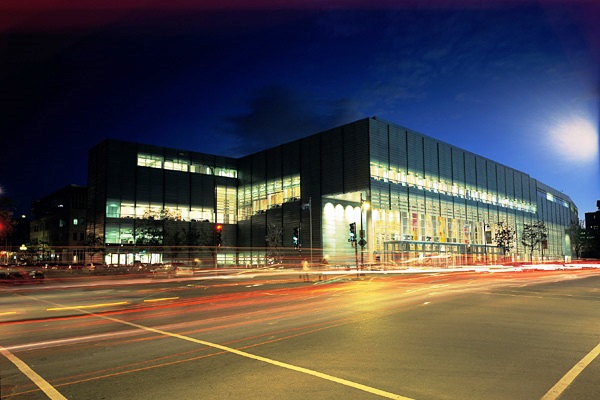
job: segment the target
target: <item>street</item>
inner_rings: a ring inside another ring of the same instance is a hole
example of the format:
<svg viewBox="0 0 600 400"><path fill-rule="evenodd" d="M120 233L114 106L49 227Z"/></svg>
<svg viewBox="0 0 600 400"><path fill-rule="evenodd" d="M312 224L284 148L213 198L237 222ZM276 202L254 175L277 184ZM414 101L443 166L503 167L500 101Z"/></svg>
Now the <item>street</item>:
<svg viewBox="0 0 600 400"><path fill-rule="evenodd" d="M0 288L0 398L14 400L37 399L335 399L368 399L385 398L408 399L588 399L600 397L600 317L600 274L598 268L565 271L420 273L401 275L333 275L304 282L297 272L241 274L173 279L87 277L49 281L42 285Z"/></svg>

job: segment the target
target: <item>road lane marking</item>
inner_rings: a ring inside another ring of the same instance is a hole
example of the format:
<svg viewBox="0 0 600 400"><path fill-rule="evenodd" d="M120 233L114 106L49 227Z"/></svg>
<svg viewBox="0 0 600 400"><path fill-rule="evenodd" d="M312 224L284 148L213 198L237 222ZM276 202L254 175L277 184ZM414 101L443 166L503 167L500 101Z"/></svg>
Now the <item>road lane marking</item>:
<svg viewBox="0 0 600 400"><path fill-rule="evenodd" d="M55 311L72 310L76 310L94 308L105 307L109 306L122 305L128 304L128 302L117 302L113 303L105 303L89 305L68 306L60 307L49 308L45 311Z"/></svg>
<svg viewBox="0 0 600 400"><path fill-rule="evenodd" d="M17 368L40 388L50 399L55 400L68 400L50 384L34 371L24 362L7 350L4 347L0 346L0 354L4 355L7 359L13 363Z"/></svg>
<svg viewBox="0 0 600 400"><path fill-rule="evenodd" d="M543 396L541 400L554 400L558 398L577 377L600 353L600 343L583 358L569 371Z"/></svg>
<svg viewBox="0 0 600 400"><path fill-rule="evenodd" d="M302 373L340 384L360 390L386 398L400 400L413 400L409 398L355 382L340 378L303 367L297 366L250 353L226 346L182 335L175 333L153 328L122 320L107 316L92 314L98 317L134 327L150 332L183 340L199 344L242 356L247 358L252 359L294 371Z"/></svg>
<svg viewBox="0 0 600 400"><path fill-rule="evenodd" d="M17 312L15 311L12 311L8 312L4 312L0 313L0 316L11 315L17 314Z"/></svg>
<svg viewBox="0 0 600 400"><path fill-rule="evenodd" d="M167 297L169 298L165 298L147 299L143 301L148 303L152 302L158 302L162 301L175 300L179 299L179 297Z"/></svg>

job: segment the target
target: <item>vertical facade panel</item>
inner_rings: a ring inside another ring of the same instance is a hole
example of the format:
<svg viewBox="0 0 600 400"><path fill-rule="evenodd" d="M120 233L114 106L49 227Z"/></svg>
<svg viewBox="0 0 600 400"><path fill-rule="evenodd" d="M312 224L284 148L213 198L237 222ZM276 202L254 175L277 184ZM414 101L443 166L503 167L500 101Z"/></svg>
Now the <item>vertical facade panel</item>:
<svg viewBox="0 0 600 400"><path fill-rule="evenodd" d="M398 169L406 172L408 169L408 159L407 136L407 131L403 129L394 126L390 126L389 132L390 140L390 146L391 160L392 164L397 164Z"/></svg>
<svg viewBox="0 0 600 400"><path fill-rule="evenodd" d="M466 182L465 171L464 151L456 148L452 148L452 179L453 183L459 184L463 184Z"/></svg>
<svg viewBox="0 0 600 400"><path fill-rule="evenodd" d="M423 138L419 135L412 132L408 132L407 136L408 168L413 174L420 176L424 176L424 165L423 156L424 152L423 145Z"/></svg>
<svg viewBox="0 0 600 400"><path fill-rule="evenodd" d="M487 192L488 188L487 175L487 165L486 160L480 157L476 157L476 175L477 189L481 192Z"/></svg>
<svg viewBox="0 0 600 400"><path fill-rule="evenodd" d="M432 139L428 138L424 138L423 141L424 163L424 172L425 178L430 180L439 181L439 156L438 151L437 142Z"/></svg>
<svg viewBox="0 0 600 400"><path fill-rule="evenodd" d="M486 176L487 184L487 190L492 194L497 194L498 191L497 186L497 169L498 165L496 163L486 160L486 166L487 178Z"/></svg>
<svg viewBox="0 0 600 400"><path fill-rule="evenodd" d="M334 129L328 135L322 136L320 141L322 150L321 161L322 168L320 176L322 189L324 193L344 193L344 173L343 169L344 161L344 156L350 157L353 155L345 153L345 137L342 129Z"/></svg>
<svg viewBox="0 0 600 400"><path fill-rule="evenodd" d="M474 155L470 153L464 153L464 160L465 182L468 188L476 188L477 186L476 164Z"/></svg>
<svg viewBox="0 0 600 400"><path fill-rule="evenodd" d="M452 180L452 151L450 146L443 143L438 143L439 165L439 175L440 180L451 184Z"/></svg>

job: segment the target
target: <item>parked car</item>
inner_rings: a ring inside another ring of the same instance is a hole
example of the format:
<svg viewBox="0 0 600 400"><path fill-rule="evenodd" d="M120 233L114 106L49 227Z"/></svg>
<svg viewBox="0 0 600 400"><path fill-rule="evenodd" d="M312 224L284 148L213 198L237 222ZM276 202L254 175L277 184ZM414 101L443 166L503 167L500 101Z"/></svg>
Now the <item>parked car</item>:
<svg viewBox="0 0 600 400"><path fill-rule="evenodd" d="M182 276L194 276L194 268L187 265L183 263L175 262L173 263L169 263L161 264L156 267L151 269L152 275L154 277L163 277L170 278Z"/></svg>
<svg viewBox="0 0 600 400"><path fill-rule="evenodd" d="M165 277L170 278L174 276L175 274L173 266L169 264L157 264L153 266L152 266L150 272L151 270L152 277L158 278L161 277Z"/></svg>
<svg viewBox="0 0 600 400"><path fill-rule="evenodd" d="M29 283L44 283L45 277L44 273L42 271L38 270L33 270L35 271L29 271L28 274Z"/></svg>
<svg viewBox="0 0 600 400"><path fill-rule="evenodd" d="M8 284L12 285L17 284L23 284L25 279L26 279L26 275L19 271L0 271L0 282L3 284Z"/></svg>
<svg viewBox="0 0 600 400"><path fill-rule="evenodd" d="M0 272L0 283L5 284L14 285L31 284L44 283L45 276L42 271L37 270L33 271L13 270L4 270Z"/></svg>

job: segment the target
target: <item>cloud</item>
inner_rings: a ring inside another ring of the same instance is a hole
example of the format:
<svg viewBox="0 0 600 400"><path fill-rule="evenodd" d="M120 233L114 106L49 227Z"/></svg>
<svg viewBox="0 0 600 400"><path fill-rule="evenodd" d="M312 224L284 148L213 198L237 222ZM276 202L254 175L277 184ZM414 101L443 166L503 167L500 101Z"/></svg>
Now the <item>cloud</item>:
<svg viewBox="0 0 600 400"><path fill-rule="evenodd" d="M237 145L233 152L240 154L247 154L285 143L361 118L366 116L358 113L356 102L350 99L320 100L318 96L299 92L285 86L273 85L261 89L250 99L248 112L240 115L225 117L231 128L231 132L237 139Z"/></svg>

